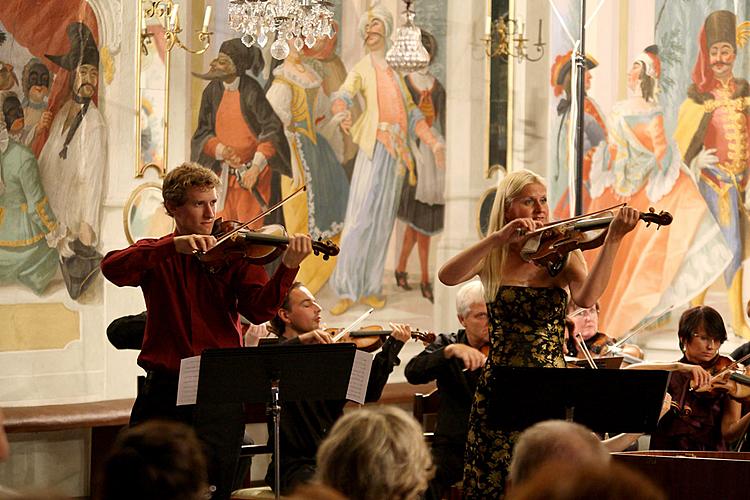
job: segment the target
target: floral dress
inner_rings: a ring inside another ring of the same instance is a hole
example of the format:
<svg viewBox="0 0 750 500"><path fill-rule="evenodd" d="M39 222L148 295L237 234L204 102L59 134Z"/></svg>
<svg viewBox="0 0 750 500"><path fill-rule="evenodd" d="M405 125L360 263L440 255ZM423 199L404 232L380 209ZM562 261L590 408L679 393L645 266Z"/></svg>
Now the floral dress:
<svg viewBox="0 0 750 500"><path fill-rule="evenodd" d="M567 293L559 288L540 288L517 286L501 286L494 301L487 304L491 330L491 345L490 354L479 380L470 416L464 470L464 498L502 498L503 491L515 441L519 433L504 431L492 423L489 417L490 390L498 385L494 367L503 366L544 367L564 367L563 346Z"/></svg>

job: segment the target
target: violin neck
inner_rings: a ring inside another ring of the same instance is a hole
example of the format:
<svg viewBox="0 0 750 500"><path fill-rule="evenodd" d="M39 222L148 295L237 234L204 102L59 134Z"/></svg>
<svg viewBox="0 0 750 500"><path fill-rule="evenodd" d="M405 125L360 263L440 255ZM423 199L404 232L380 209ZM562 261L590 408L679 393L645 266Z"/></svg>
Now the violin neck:
<svg viewBox="0 0 750 500"><path fill-rule="evenodd" d="M260 244L266 244L270 246L277 246L284 245L289 243L289 238L286 236L282 236L257 232L248 232L244 234L246 240Z"/></svg>
<svg viewBox="0 0 750 500"><path fill-rule="evenodd" d="M595 229L605 228L609 226L613 219L613 216L604 216L594 219L590 219L576 222L574 226L575 228L580 230Z"/></svg>
<svg viewBox="0 0 750 500"><path fill-rule="evenodd" d="M350 338L359 338L379 336L382 337L388 336L393 332L390 330L364 330L360 331L354 331L349 333Z"/></svg>

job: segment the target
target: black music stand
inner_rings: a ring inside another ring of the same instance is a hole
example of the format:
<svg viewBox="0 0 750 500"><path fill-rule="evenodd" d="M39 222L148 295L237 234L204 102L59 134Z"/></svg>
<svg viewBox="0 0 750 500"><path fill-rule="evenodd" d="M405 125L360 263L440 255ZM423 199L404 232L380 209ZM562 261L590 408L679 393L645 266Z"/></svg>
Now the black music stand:
<svg viewBox="0 0 750 500"><path fill-rule="evenodd" d="M325 345L273 345L261 347L204 350L201 356L197 395L197 405L220 405L232 403L266 403L273 418L275 467L274 491L278 500L280 493L280 452L279 448L281 401L341 400L346 398L356 346L349 343Z"/></svg>
<svg viewBox="0 0 750 500"><path fill-rule="evenodd" d="M551 419L560 419L577 422L596 432L625 433L648 433L656 428L670 373L665 370L604 370L552 368L494 367L495 380L492 386L488 406L489 422L496 428L506 430L522 430L540 421Z"/></svg>

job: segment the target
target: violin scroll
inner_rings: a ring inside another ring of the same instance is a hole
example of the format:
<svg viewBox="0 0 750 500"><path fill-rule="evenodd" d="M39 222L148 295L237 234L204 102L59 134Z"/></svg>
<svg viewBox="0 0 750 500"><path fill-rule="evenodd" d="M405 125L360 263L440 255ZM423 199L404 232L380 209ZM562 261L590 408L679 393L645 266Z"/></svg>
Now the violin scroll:
<svg viewBox="0 0 750 500"><path fill-rule="evenodd" d="M670 213L665 211L661 211L657 214L654 208L650 207L648 212L640 214L640 219L644 221L648 227L653 223L657 225L657 230L662 226L670 225L673 221L673 217Z"/></svg>
<svg viewBox="0 0 750 500"><path fill-rule="evenodd" d="M339 248L334 242L329 239L324 241L321 236L317 241L312 241L313 253L316 256L322 255L323 260L328 260L332 256L337 256L339 253Z"/></svg>

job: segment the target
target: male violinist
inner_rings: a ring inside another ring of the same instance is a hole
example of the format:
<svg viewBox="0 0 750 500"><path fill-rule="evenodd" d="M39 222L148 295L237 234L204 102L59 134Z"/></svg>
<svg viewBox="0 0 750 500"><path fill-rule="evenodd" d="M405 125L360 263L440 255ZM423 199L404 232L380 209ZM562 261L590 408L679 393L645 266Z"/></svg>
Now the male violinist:
<svg viewBox="0 0 750 500"><path fill-rule="evenodd" d="M297 486L310 481L316 470L315 458L319 444L343 412L346 400L286 402L281 413L280 434L280 446L283 451L280 466L281 478L280 493L285 496ZM281 345L332 343L332 334L320 329L320 314L322 309L310 291L299 282L294 282L291 287L276 315L269 323L268 329L279 337ZM408 325L392 324L393 330L380 351L374 358L370 373L366 397L366 402L373 402L379 399L394 366L400 364L398 354L406 341L410 339L411 331ZM274 464L272 460L266 476L266 483L273 488L274 476ZM273 439L273 429L269 422L269 441Z"/></svg>
<svg viewBox="0 0 750 500"><path fill-rule="evenodd" d="M483 287L481 281L471 281L460 288L456 297L456 309L458 320L463 327L455 333L441 335L421 353L410 360L405 369L406 379L413 384L424 384L436 379L440 398L440 404L432 449L436 471L425 498L440 499L450 487L462 479L464 450L466 441L468 419L480 370L487 358L482 349L489 346L489 325Z"/></svg>
<svg viewBox="0 0 750 500"><path fill-rule="evenodd" d="M241 346L240 314L257 324L273 317L295 276L300 263L312 250L310 236L295 235L291 238L277 270L270 280L263 268L241 259L226 262L223 267L209 271L194 254L208 251L218 243L213 235L219 178L210 170L193 163L185 163L166 174L162 189L166 211L175 221L175 232L157 239L143 239L124 249L108 252L101 265L104 276L117 286L141 286L148 311L143 342L137 363L147 371L146 381L138 395L131 413L131 426L156 417L179 420L195 426L198 435L207 447L210 481L217 489L213 498L228 499L244 427L241 407L228 407L226 411L204 411L198 406L176 406L178 376L181 359L201 354L204 349Z"/></svg>

